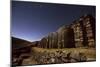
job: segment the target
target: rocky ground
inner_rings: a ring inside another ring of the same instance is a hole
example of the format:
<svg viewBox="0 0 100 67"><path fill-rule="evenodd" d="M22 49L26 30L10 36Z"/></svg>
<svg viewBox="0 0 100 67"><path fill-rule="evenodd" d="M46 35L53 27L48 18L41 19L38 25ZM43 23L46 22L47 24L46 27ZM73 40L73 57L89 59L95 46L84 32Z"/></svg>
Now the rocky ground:
<svg viewBox="0 0 100 67"><path fill-rule="evenodd" d="M57 49L47 49L41 48L34 47L30 48L33 49L28 53L23 53L18 56L20 57L13 57L13 65L27 65L42 64L54 64L63 63L67 63L82 62L95 61L96 59L96 53L95 55L96 51L95 48L71 48Z"/></svg>

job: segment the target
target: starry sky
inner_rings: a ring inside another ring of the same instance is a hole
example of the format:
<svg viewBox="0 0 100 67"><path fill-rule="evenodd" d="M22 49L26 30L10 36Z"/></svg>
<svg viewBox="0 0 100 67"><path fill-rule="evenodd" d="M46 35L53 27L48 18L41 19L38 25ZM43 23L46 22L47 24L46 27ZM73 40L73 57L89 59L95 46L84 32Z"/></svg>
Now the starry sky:
<svg viewBox="0 0 100 67"><path fill-rule="evenodd" d="M65 24L68 25L72 23L72 21L76 20L77 19L81 16L85 14L92 14L95 18L95 12L96 6L78 5L61 4L56 4L46 3L32 2L16 1L12 1L11 10L11 36L12 36L26 40L31 41L31 42L34 41L40 40L41 38L47 35L48 35L48 33L56 31L58 28Z"/></svg>

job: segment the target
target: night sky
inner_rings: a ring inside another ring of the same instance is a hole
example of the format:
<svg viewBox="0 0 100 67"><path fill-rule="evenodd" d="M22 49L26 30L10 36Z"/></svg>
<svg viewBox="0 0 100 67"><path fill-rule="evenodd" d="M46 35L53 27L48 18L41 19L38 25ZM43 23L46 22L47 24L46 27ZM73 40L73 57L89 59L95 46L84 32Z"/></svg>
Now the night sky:
<svg viewBox="0 0 100 67"><path fill-rule="evenodd" d="M95 11L96 7L94 6L85 6L73 5L57 4L49 4L45 3L33 2L27 2L17 1L13 1L12 4L12 10L11 14L12 12L11 21L12 21L11 24L11 36L12 36L26 40L30 41L34 41L39 40L43 37L47 35L48 35L48 33L56 31L58 28L65 24L69 25L73 21L77 19L81 16L85 14L92 14L95 18Z"/></svg>

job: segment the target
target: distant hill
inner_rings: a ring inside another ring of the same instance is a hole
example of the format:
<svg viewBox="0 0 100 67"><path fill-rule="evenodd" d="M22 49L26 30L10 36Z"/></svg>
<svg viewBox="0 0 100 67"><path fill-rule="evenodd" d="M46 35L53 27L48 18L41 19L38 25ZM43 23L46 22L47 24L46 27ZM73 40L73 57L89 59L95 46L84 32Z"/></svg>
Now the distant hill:
<svg viewBox="0 0 100 67"><path fill-rule="evenodd" d="M32 43L28 41L14 37L11 38L12 48L15 49L20 48L32 45Z"/></svg>

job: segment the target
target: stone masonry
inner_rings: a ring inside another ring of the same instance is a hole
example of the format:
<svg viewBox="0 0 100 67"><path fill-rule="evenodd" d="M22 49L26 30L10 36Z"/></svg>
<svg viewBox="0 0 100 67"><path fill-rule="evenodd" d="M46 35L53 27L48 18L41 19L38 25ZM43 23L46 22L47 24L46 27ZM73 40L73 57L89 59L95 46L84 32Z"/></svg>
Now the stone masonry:
<svg viewBox="0 0 100 67"><path fill-rule="evenodd" d="M38 45L39 47L44 48L68 48L83 47L95 47L96 46L95 43L95 18L93 16L89 15L85 15L79 18L79 19L72 22L72 24L68 25L64 25L57 30L56 32L52 32L47 35L46 37L42 38Z"/></svg>

